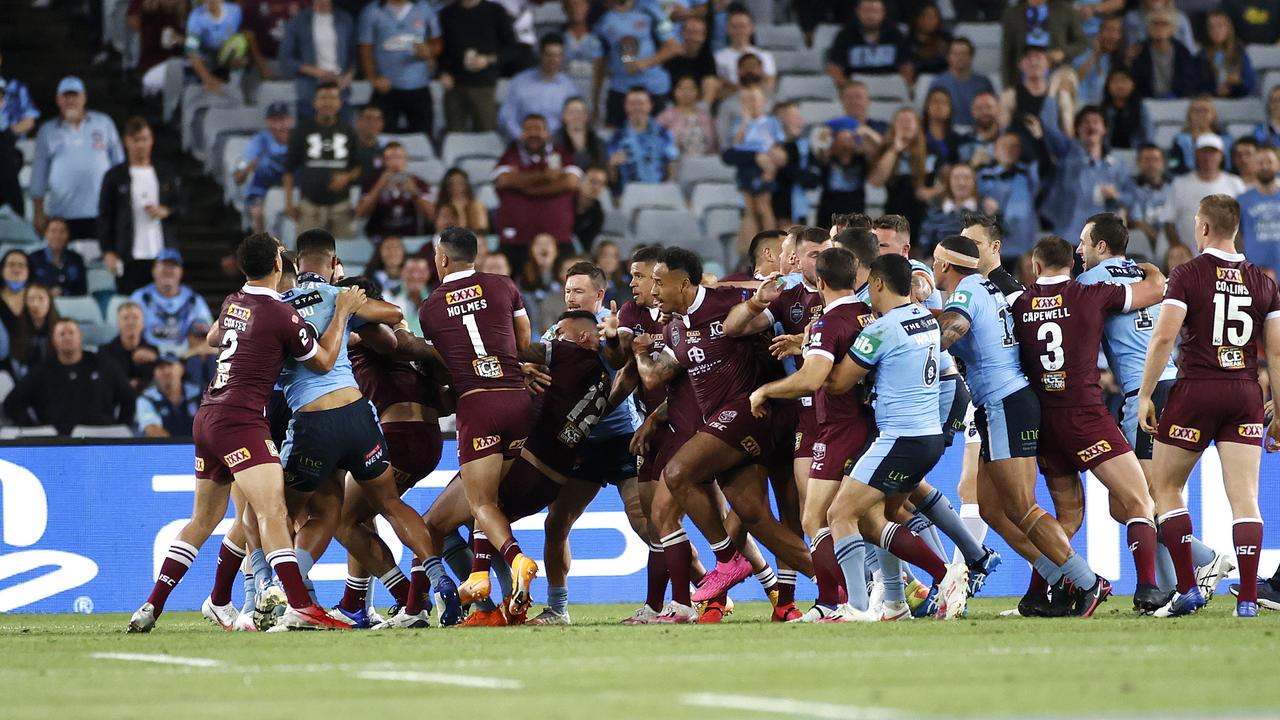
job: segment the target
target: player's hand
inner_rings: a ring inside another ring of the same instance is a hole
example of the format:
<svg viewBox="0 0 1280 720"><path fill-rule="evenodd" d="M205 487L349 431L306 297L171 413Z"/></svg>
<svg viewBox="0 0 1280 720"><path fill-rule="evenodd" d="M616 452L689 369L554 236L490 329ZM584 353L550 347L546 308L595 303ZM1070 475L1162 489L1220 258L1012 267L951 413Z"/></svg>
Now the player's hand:
<svg viewBox="0 0 1280 720"><path fill-rule="evenodd" d="M619 324L618 317L618 309L616 301L611 301L610 306L611 313L602 321L598 323L598 329L602 340L615 339L618 335L618 328Z"/></svg>
<svg viewBox="0 0 1280 720"><path fill-rule="evenodd" d="M349 316L357 311L367 302L367 298L363 290L357 287L348 287L338 294L335 303L338 312Z"/></svg>
<svg viewBox="0 0 1280 720"><path fill-rule="evenodd" d="M1157 432L1157 418L1155 404L1150 396L1140 394L1139 399L1138 416L1139 424L1143 431L1153 435Z"/></svg>
<svg viewBox="0 0 1280 720"><path fill-rule="evenodd" d="M392 84L390 78L383 76L379 76L372 80L371 84L375 92L379 94L385 94L391 90Z"/></svg>
<svg viewBox="0 0 1280 720"><path fill-rule="evenodd" d="M547 368L533 363L521 363L521 369L527 389L534 393L541 393L545 391L552 381Z"/></svg>
<svg viewBox="0 0 1280 720"><path fill-rule="evenodd" d="M755 294L757 300L766 306L770 304L780 295L781 289L780 272L772 272L762 280Z"/></svg>
<svg viewBox="0 0 1280 720"><path fill-rule="evenodd" d="M776 359L781 360L793 355L797 356L802 354L805 335L801 334L794 335L779 335L773 338L770 343L770 352Z"/></svg>
<svg viewBox="0 0 1280 720"><path fill-rule="evenodd" d="M764 393L762 388L758 388L750 395L750 405L752 414L756 417L762 418L766 416L767 410L768 397Z"/></svg>
<svg viewBox="0 0 1280 720"><path fill-rule="evenodd" d="M632 347L633 353L640 355L642 354L647 355L652 352L655 341L652 335L646 333L636 335L632 342Z"/></svg>
<svg viewBox="0 0 1280 720"><path fill-rule="evenodd" d="M647 453L651 442L654 435L657 431L659 426L655 418L651 413L642 423L633 435L629 448L629 452L634 455L643 455Z"/></svg>

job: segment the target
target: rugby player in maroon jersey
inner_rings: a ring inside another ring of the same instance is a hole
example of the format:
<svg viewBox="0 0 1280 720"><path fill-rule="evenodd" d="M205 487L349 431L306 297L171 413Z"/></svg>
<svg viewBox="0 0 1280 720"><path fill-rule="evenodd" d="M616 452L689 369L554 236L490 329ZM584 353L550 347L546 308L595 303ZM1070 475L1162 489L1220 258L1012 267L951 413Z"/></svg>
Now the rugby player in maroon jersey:
<svg viewBox="0 0 1280 720"><path fill-rule="evenodd" d="M1138 584L1132 601L1139 612L1153 612L1167 601L1155 583L1156 532L1152 504L1136 455L1102 401L1097 363L1106 317L1113 312L1123 313L1155 304L1163 295L1164 277L1153 265L1145 264L1146 279L1133 285L1103 284L1086 285L1069 279L1074 260L1072 246L1061 237L1049 236L1040 240L1033 249L1033 271L1038 279L1011 305L1023 370L1041 400L1041 427L1037 461L1053 497L1056 514L1069 538L1082 525L1084 504L1080 472L1091 471L1108 490L1112 517L1127 527L1127 542L1134 559ZM1052 603L1058 614L1068 614L1064 594L1056 593ZM1080 607L1072 609L1079 615L1091 614L1094 608Z"/></svg>
<svg viewBox="0 0 1280 720"><path fill-rule="evenodd" d="M192 517L169 549L150 597L130 619L129 633L150 632L166 600L193 562L199 548L225 515L232 482L236 483L256 512L261 540L270 564L283 585L290 604L285 614L295 625L322 628L346 627L311 601L298 567L285 507L282 466L264 415L267 401L287 358L292 357L318 372L327 372L337 359L347 319L366 301L359 289L342 293L336 301L335 321L320 339L291 306L281 303L276 288L282 271L279 241L264 232L247 237L237 249L237 263L248 282L224 301L216 324L210 329L207 339L211 346L221 347L217 371L197 413L194 432L197 483ZM238 558L220 557L218 574L236 572L244 553Z"/></svg>
<svg viewBox="0 0 1280 720"><path fill-rule="evenodd" d="M1233 536L1241 580L1235 615L1239 617L1257 617L1257 572L1264 528L1257 500L1261 447L1265 438L1268 451L1280 450L1280 421L1273 419L1264 431L1263 393L1260 387L1256 346L1261 341L1266 351L1273 399L1280 393L1280 328L1280 300L1274 280L1235 251L1241 208L1235 199L1221 194L1203 197L1195 217L1195 240L1201 255L1172 271L1149 348L1139 398L1139 421L1143 429L1156 435L1153 459L1155 471L1154 496L1161 537L1173 557L1177 576L1177 595L1156 615L1178 616L1196 612L1207 603L1197 585L1191 550L1192 523L1180 491L1210 441L1215 442L1221 463L1223 484L1234 515ZM1157 424L1153 393L1180 331L1181 335L1178 379Z"/></svg>

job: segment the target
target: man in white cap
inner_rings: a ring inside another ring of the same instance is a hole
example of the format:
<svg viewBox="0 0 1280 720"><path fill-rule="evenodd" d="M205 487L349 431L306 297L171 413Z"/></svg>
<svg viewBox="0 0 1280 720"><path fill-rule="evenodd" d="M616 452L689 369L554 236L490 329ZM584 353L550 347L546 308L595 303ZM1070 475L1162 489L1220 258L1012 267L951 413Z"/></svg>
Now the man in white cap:
<svg viewBox="0 0 1280 720"><path fill-rule="evenodd" d="M112 120L103 113L86 110L86 95L84 82L76 76L66 76L57 85L57 100L60 116L43 124L38 133L30 190L33 201L36 231L42 234L50 217L65 218L72 239L95 239L97 235L98 200L102 178L110 167L124 160L124 152L118 132Z"/></svg>
<svg viewBox="0 0 1280 720"><path fill-rule="evenodd" d="M1221 138L1212 132L1197 136L1195 146L1195 170L1180 176L1172 183L1171 200L1175 226L1180 238L1194 238L1195 216L1201 199L1211 194L1224 194L1236 198L1248 189L1239 177L1223 170L1224 155L1225 149Z"/></svg>

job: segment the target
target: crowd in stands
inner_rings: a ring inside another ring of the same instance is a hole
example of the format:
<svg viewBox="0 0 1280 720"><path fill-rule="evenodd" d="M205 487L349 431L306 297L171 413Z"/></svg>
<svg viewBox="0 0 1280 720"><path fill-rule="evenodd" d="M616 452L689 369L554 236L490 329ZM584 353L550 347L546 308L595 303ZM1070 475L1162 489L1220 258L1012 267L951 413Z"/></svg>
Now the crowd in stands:
<svg viewBox="0 0 1280 720"><path fill-rule="evenodd" d="M272 231L287 243L298 228L326 227L350 250L346 271L373 276L416 326L418 305L438 281L430 238L447 226L465 226L490 239L479 267L515 277L539 332L560 313L565 268L588 258L610 277L609 300L629 297L625 257L639 243L661 241L697 248L719 274L744 269L746 241L760 229L799 223L826 225L834 213L900 214L910 222L913 254L925 259L967 211L995 215L1005 228L1005 263L1020 273L1033 242L1051 232L1075 242L1085 218L1102 210L1125 213L1132 232L1131 254L1170 268L1195 254L1189 235L1197 201L1209 192L1235 195L1245 209L1240 247L1257 265L1280 268L1280 2L1270 0L978 0L848 1L430 0L129 0L126 16L133 40L125 59L145 94L163 97L163 110L117 122L96 110L72 67L52 98L33 97L21 79L0 74L0 205L29 219L43 244L4 252L0 312L0 365L16 385L3 404L10 423L70 426L129 422L140 435L184 434L214 353L202 340L211 314L203 299L183 284L177 225L184 187L172 158L152 157L156 122L169 122L225 188L246 229ZM70 300L96 296L112 334L78 326ZM215 125L238 110L254 110L253 125ZM88 393L64 384L96 373L103 379Z"/></svg>

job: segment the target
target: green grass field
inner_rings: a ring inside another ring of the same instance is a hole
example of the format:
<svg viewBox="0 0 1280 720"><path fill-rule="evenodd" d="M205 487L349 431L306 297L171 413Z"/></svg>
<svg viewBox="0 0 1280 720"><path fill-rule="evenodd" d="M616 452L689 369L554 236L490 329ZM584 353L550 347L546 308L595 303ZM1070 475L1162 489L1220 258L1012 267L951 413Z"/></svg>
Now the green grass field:
<svg viewBox="0 0 1280 720"><path fill-rule="evenodd" d="M1220 598L1199 616L1171 621L1132 617L1128 597L1115 597L1092 620L999 618L1011 599L977 599L965 621L800 626L768 624L765 604L744 604L720 627L626 627L615 624L632 606L574 606L576 627L266 634L224 634L193 613L166 614L150 636L125 635L126 615L0 615L0 718L137 718L237 720L241 718L454 718L458 717L585 718L874 718L980 716L1251 717L1275 716L1279 612L1249 622L1230 617L1231 598Z"/></svg>

